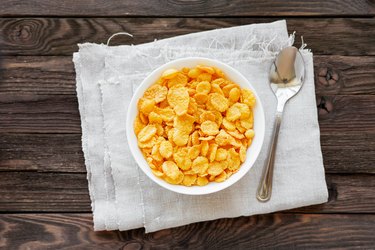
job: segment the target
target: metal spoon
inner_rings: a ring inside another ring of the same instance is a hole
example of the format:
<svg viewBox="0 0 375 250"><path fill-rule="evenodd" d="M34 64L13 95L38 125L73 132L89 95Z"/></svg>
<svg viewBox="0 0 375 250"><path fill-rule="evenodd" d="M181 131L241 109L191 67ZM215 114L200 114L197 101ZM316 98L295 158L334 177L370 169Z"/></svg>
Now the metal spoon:
<svg viewBox="0 0 375 250"><path fill-rule="evenodd" d="M270 85L277 99L277 110L271 144L270 145L268 158L266 167L263 173L262 178L257 191L257 199L262 202L266 202L270 199L272 191L272 184L275 156L277 146L278 138L284 107L288 100L297 94L300 90L304 81L305 69L303 58L299 50L295 47L291 46L283 49L278 55L271 67L270 74Z"/></svg>

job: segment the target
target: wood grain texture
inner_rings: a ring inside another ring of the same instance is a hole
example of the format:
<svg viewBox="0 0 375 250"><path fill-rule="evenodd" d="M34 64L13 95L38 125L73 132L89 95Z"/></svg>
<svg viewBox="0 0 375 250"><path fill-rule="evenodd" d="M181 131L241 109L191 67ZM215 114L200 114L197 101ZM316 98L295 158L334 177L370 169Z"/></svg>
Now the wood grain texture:
<svg viewBox="0 0 375 250"><path fill-rule="evenodd" d="M186 226L158 231L153 233L145 234L144 229L140 229L121 232L116 231L108 232L93 232L92 227L91 216L87 214L11 214L0 215L0 247L7 249L112 249L209 249L333 249L351 248L372 249L375 243L373 235L375 228L375 215L346 215L284 214L274 214L245 217L233 219L225 219L191 224Z"/></svg>
<svg viewBox="0 0 375 250"><path fill-rule="evenodd" d="M126 31L134 35L134 39L119 37L113 40L112 45L119 44L137 44L189 33L226 27L279 20L281 18L244 18L239 18L73 18L0 18L0 53L6 55L70 55L78 49L76 44L86 42L105 43L112 34L121 31ZM289 33L297 32L296 45L300 45L299 37L303 35L305 41L316 55L320 54L331 55L375 55L375 18L369 18L287 18Z"/></svg>
<svg viewBox="0 0 375 250"><path fill-rule="evenodd" d="M354 96L326 96L325 98L332 103L332 111L325 115L319 116L319 122L321 133L326 134L338 132L349 133L353 131L356 132L361 132L367 135L372 135L375 131L375 106L375 99L372 98L375 96L363 95L358 95Z"/></svg>
<svg viewBox="0 0 375 250"><path fill-rule="evenodd" d="M15 57L9 56L0 58L0 99L4 101L17 102L17 97L26 95L33 96L64 95L76 96L75 72L72 60L72 56L57 57L53 56L25 56Z"/></svg>
<svg viewBox="0 0 375 250"><path fill-rule="evenodd" d="M86 174L49 173L27 172L2 172L0 176L0 212L89 212L91 211L86 178ZM327 181L330 195L329 202L322 205L301 208L293 210L293 212L310 213L375 213L375 194L373 191L375 187L375 181L373 175L345 175L327 174Z"/></svg>
<svg viewBox="0 0 375 250"><path fill-rule="evenodd" d="M81 134L15 134L0 134L0 171L27 171L73 173L85 173L85 169L83 156L81 148ZM351 133L326 133L321 135L321 141L324 164L327 173L340 173L344 174L355 173L362 173L375 174L374 161L375 163L375 133L361 133L363 132Z"/></svg>
<svg viewBox="0 0 375 250"><path fill-rule="evenodd" d="M75 75L74 67L71 56L19 56L15 57L7 56L0 59L0 96L2 101L16 102L23 99L23 96L30 95L29 99L36 98L39 96L60 95L69 96L67 95L76 96ZM375 57L369 56L315 56L314 57L315 80L316 92L319 95L344 95L375 94ZM325 69L338 74L338 81L330 85L324 85L319 80L319 72Z"/></svg>
<svg viewBox="0 0 375 250"><path fill-rule="evenodd" d="M118 249L126 243L122 242L118 232L93 232L92 217L88 214L15 214L3 215L0 215L0 249L28 249L32 250L37 249L100 249Z"/></svg>
<svg viewBox="0 0 375 250"><path fill-rule="evenodd" d="M26 171L49 172L76 173L85 173L86 171L82 149L81 135L73 134L0 134L0 171Z"/></svg>
<svg viewBox="0 0 375 250"><path fill-rule="evenodd" d="M328 95L370 95L375 94L375 57L371 56L368 57L364 56L355 57L349 56L316 56L315 54L313 58L314 62L315 80L316 94L321 96ZM328 72L338 75L338 80L332 84L322 84L319 78L319 73L326 68Z"/></svg>
<svg viewBox="0 0 375 250"><path fill-rule="evenodd" d="M71 212L89 212L91 211L86 174L43 173L33 172L2 172L0 175L0 212L15 212L19 211L26 212L32 211L37 212L48 212L52 211Z"/></svg>
<svg viewBox="0 0 375 250"><path fill-rule="evenodd" d="M78 103L76 97L69 96L67 97L63 96L47 97L40 96L34 99L34 96L24 95L19 96L22 100L15 102L11 102L0 100L0 115L2 118L0 121L0 132L23 133L80 133L81 131L80 118L78 108Z"/></svg>
<svg viewBox="0 0 375 250"><path fill-rule="evenodd" d="M375 133L370 133L363 130L354 132L348 128L348 131L343 133L325 132L321 134L321 145L324 165L327 173L344 173L348 174L353 173L368 173L375 174Z"/></svg>
<svg viewBox="0 0 375 250"><path fill-rule="evenodd" d="M342 16L346 15L355 16L367 16L375 14L375 5L373 1L363 0L331 0L327 1L317 0L309 1L308 3L301 1L285 1L279 3L269 0L259 0L247 1L243 0L225 1L185 1L179 0L167 1L157 0L137 1L125 0L127 1L103 0L60 1L56 0L47 1L37 0L28 1L16 0L3 0L0 12L0 16L75 16L278 16L296 16L300 15L309 16L320 16L329 15Z"/></svg>

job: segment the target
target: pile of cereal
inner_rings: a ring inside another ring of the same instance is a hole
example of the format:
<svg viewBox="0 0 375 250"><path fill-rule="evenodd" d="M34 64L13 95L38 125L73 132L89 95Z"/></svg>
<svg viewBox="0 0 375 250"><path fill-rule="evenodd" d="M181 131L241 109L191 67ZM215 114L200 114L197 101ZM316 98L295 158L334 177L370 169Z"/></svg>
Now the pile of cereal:
<svg viewBox="0 0 375 250"><path fill-rule="evenodd" d="M241 163L245 161L247 148L251 145L254 136L253 123L253 109L256 100L252 92L247 89L242 89L236 84L225 78L223 72L219 69L212 67L197 65L194 69L184 68L180 71L175 69L169 69L165 71L157 82L146 90L143 96L138 103L139 112L134 123L134 130L138 140L138 145L155 176L162 178L169 183L189 186L196 185L203 186L212 181L222 182L239 170Z"/></svg>

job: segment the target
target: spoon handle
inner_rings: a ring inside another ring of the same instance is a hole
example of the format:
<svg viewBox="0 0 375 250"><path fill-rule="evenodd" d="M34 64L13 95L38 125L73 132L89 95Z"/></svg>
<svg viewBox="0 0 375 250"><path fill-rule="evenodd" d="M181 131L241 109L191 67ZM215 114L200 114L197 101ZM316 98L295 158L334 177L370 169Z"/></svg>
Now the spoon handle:
<svg viewBox="0 0 375 250"><path fill-rule="evenodd" d="M273 131L272 138L269 150L268 158L266 167L263 173L257 192L257 199L262 202L265 202L269 200L271 196L272 190L272 183L274 166L276 150L277 146L279 132L282 118L282 113L278 112L276 115L275 119L275 123Z"/></svg>

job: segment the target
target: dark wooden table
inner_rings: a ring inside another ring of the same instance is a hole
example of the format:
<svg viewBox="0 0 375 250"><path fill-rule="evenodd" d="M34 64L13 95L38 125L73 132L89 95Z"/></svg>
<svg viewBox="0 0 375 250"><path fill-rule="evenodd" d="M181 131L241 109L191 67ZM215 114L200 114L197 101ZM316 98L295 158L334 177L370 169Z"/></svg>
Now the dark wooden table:
<svg viewBox="0 0 375 250"><path fill-rule="evenodd" d="M2 0L0 4L0 232L0 249L96 249L183 248L200 249L303 248L375 248L375 26L375 0L328 0L296 1L243 0L225 1L176 1L54 0ZM223 27L278 20L283 18L287 20L289 32L297 31L297 36L302 35L314 53L315 78L322 148L329 191L329 203L264 215L204 222L147 234L141 229L122 232L94 232L83 157L81 149L81 130L75 90L75 76L71 57L80 42L104 42L113 33L126 30L134 35L134 39L116 38L113 43L141 43L182 34Z"/></svg>

